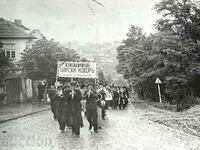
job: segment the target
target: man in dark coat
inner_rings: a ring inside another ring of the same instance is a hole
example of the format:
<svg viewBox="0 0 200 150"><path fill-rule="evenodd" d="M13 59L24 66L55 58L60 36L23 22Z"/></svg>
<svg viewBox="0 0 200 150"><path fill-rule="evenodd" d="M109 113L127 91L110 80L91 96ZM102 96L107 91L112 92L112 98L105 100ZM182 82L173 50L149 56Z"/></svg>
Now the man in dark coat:
<svg viewBox="0 0 200 150"><path fill-rule="evenodd" d="M70 85L66 84L65 86L64 84L63 91L64 99L66 103L65 107L66 107L65 113L66 112L65 116L66 120L65 119L66 123L66 126L69 128L71 128L70 113L70 105L68 105L68 101L70 90Z"/></svg>
<svg viewBox="0 0 200 150"><path fill-rule="evenodd" d="M65 116L66 112L65 111L66 109L64 97L62 89L62 86L58 86L57 89L56 97L57 105L57 117L59 124L61 132L64 133L65 125L66 124L65 121L66 123L65 118L66 120Z"/></svg>
<svg viewBox="0 0 200 150"><path fill-rule="evenodd" d="M113 109L117 109L119 98L119 93L117 92L117 88L115 87L110 87L112 88L112 92L113 102L112 107Z"/></svg>
<svg viewBox="0 0 200 150"><path fill-rule="evenodd" d="M48 95L50 99L50 104L54 119L57 120L57 116L56 112L57 102L55 96L56 98L56 89L54 85L51 85L50 89L48 91Z"/></svg>
<svg viewBox="0 0 200 150"><path fill-rule="evenodd" d="M80 101L82 100L82 96L80 90L76 89L75 88L77 84L75 83L77 82L71 82L70 84L70 88L67 100L67 104L69 109L70 117L72 129L72 133L76 135L76 137L79 137L80 133L80 127L83 127L83 122L81 112L81 103Z"/></svg>
<svg viewBox="0 0 200 150"><path fill-rule="evenodd" d="M95 133L99 132L96 130L98 130L97 119L97 104L96 102L98 98L98 94L97 93L94 89L94 85L91 83L89 83L88 85L88 89L89 90L85 91L84 95L84 99L86 99L86 109L87 119L89 123L89 130L93 129L91 128L93 127Z"/></svg>

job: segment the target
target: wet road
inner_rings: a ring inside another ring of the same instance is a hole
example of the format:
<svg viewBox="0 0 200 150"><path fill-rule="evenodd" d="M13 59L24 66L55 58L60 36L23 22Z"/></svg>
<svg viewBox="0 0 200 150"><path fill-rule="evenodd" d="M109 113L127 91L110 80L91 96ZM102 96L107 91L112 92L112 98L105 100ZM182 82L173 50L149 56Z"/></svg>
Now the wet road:
<svg viewBox="0 0 200 150"><path fill-rule="evenodd" d="M46 111L41 113L26 117L0 124L0 150L45 150L66 150L70 149L81 150L97 150L99 149L118 150L177 150L200 149L200 140L194 137L182 134L164 127L157 124L152 123L147 120L141 118L140 112L141 110L134 108L130 105L124 110L108 110L107 113L108 117L103 123L103 128L97 133L92 132L88 130L88 124L85 118L84 121L84 128L81 129L81 133L80 138L77 138L72 135L70 129L66 129L66 133L60 133L58 125L58 122L53 120L52 116L51 111Z"/></svg>

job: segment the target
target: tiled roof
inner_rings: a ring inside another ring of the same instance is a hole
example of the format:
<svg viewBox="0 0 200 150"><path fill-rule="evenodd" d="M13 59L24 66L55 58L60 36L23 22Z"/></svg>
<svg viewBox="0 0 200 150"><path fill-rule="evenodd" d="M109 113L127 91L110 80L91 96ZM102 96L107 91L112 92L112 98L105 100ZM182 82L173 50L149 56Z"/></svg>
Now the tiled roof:
<svg viewBox="0 0 200 150"><path fill-rule="evenodd" d="M24 31L28 30L30 30L22 25L18 25L15 23L9 21L2 18L0 18L0 38L32 38L32 36Z"/></svg>

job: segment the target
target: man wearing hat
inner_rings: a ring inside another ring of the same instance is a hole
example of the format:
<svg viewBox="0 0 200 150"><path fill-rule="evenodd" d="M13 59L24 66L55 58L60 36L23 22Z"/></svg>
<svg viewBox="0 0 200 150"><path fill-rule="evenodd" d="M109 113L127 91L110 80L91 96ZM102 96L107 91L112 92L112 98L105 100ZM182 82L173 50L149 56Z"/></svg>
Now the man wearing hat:
<svg viewBox="0 0 200 150"><path fill-rule="evenodd" d="M96 130L98 130L97 121L97 104L96 102L98 98L98 94L97 93L94 89L94 84L90 83L87 86L88 90L86 91L85 91L84 95L84 99L86 99L86 109L87 119L89 123L89 130L93 129L91 128L93 127L95 133L99 132Z"/></svg>
<svg viewBox="0 0 200 150"><path fill-rule="evenodd" d="M106 101L105 100L105 96L106 94L104 88L104 86L101 82L99 85L99 90L98 91L102 96L102 100ZM102 107L102 119L105 120L106 112L105 107Z"/></svg>
<svg viewBox="0 0 200 150"><path fill-rule="evenodd" d="M70 115L70 110L69 112L70 109L68 103L67 104L68 100L69 96L68 97L70 90L70 85L69 84L65 84L63 88L63 91L64 99L66 103L65 108L66 106L66 111L64 112L66 112L65 116L66 120L65 119L66 123L66 126L69 128L71 128Z"/></svg>
<svg viewBox="0 0 200 150"><path fill-rule="evenodd" d="M57 87L57 89L56 98L55 96L57 103L57 117L59 124L61 132L64 133L65 125L65 110L66 110L65 106L65 102L63 93L62 88L63 88L61 85Z"/></svg>
<svg viewBox="0 0 200 150"><path fill-rule="evenodd" d="M71 121L72 133L75 134L76 137L79 137L80 133L80 127L83 127L83 122L81 112L81 104L80 102L82 98L80 90L76 89L76 87L77 83L75 82L70 82L70 91L69 89L67 97L66 100L67 98L67 103L69 111L70 119Z"/></svg>
<svg viewBox="0 0 200 150"><path fill-rule="evenodd" d="M56 111L57 102L55 96L56 98L56 87L53 85L51 85L49 90L48 91L48 95L50 99L50 104L54 119L55 120L57 120L57 116Z"/></svg>

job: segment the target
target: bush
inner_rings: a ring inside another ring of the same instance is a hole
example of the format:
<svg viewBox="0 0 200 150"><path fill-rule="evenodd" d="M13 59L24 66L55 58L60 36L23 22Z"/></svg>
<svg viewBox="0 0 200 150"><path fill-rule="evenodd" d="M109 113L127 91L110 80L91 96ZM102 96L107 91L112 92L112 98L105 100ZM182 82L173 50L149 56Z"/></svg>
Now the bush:
<svg viewBox="0 0 200 150"><path fill-rule="evenodd" d="M195 105L200 103L197 98L191 98L193 97L185 99L174 105L170 103L166 102L167 103L163 103L161 104L162 103L157 103L152 106L159 108L160 109L165 109L179 112L183 111L192 107ZM172 101L176 101L178 100L174 100Z"/></svg>
<svg viewBox="0 0 200 150"><path fill-rule="evenodd" d="M198 98L194 98L190 97L191 98L188 98L184 100L183 100L179 103L177 105L177 111L182 111L190 108L199 103L197 99Z"/></svg>

